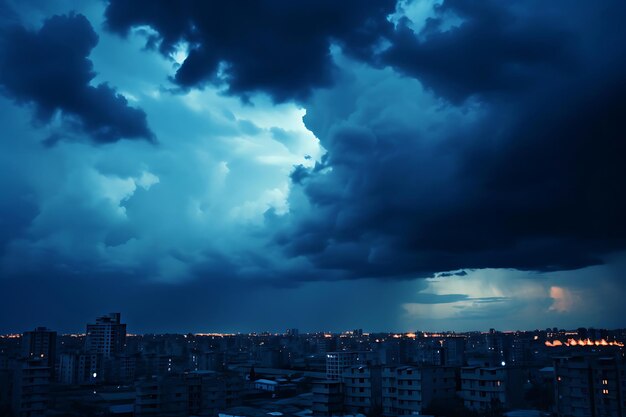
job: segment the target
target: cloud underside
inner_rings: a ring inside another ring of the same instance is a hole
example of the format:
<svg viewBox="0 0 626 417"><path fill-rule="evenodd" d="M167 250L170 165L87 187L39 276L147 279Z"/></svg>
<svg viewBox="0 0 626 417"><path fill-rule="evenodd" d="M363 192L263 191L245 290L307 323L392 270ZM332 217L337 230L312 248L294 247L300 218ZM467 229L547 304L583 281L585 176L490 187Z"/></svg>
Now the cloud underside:
<svg viewBox="0 0 626 417"><path fill-rule="evenodd" d="M342 277L429 276L440 271L492 267L547 271L578 268L602 262L603 255L624 248L626 226L620 214L626 207L623 188L625 144L623 139L624 47L615 40L619 27L609 34L602 23L611 8L624 9L616 2L598 8L551 5L529 15L524 9L496 1L468 2L447 1L434 7L432 15L417 32L410 18L389 19L394 4L359 5L318 3L288 7L250 5L242 11L235 3L169 2L152 3L111 1L106 11L108 29L126 35L133 28L149 26L153 31L147 43L168 57L183 43L190 51L172 79L183 88L226 85L228 93L244 96L263 91L278 101L298 99L307 107L306 126L317 136L328 153L315 169L296 168L292 174L295 190L306 201L293 203L290 219L271 224L278 232L273 240L289 257L305 257L328 275ZM606 45L601 55L591 45ZM333 55L329 49L334 44L342 51Z"/></svg>
<svg viewBox="0 0 626 417"><path fill-rule="evenodd" d="M227 281L290 288L305 283L370 278L402 280L436 276L463 279L465 269L506 268L530 271L572 270L603 263L608 255L626 249L625 139L626 51L622 3L539 5L520 6L498 1L474 2L447 1L433 7L429 18L419 24L408 17L388 18L396 9L394 2L245 3L227 2L110 1L104 12L104 30L99 36L84 15L68 14L48 18L34 31L25 26L3 26L0 54L0 83L12 116L2 116L22 143L1 139L4 151L0 182L10 197L0 201L1 272L7 276L37 276L53 269L56 276L108 276L119 271L131 280L176 283ZM143 40L128 58L146 74L165 68L158 78L136 75L119 88L96 82L96 45L104 33L124 45ZM444 304L503 305L511 295L477 295L453 290L439 294L426 292L407 302L422 306ZM542 296L556 313L576 302L575 294L546 288ZM23 130L18 118L31 108L38 126ZM29 139L42 131L51 132L47 148L33 146ZM132 107L118 91L130 91L142 108ZM136 139L153 141L158 136L161 147L138 147ZM77 140L57 142L69 133ZM108 148L84 143L112 143ZM49 129L60 120L61 129Z"/></svg>
<svg viewBox="0 0 626 417"><path fill-rule="evenodd" d="M45 21L39 30L33 31L14 23L1 28L0 55L0 90L19 104L32 104L34 108L34 118L38 125L50 124L56 119L61 119L61 127L46 140L46 144L51 145L62 139L72 139L77 135L85 135L95 143L113 142L123 138L153 141L155 136L148 127L145 113L139 109L129 106L126 98L105 82L95 86L90 83L96 75L88 56L98 42L98 36L84 15L70 14L51 17Z"/></svg>
<svg viewBox="0 0 626 417"><path fill-rule="evenodd" d="M457 27L442 29L434 18L420 34L407 34L408 24L398 26L399 40L384 53L390 58L399 53L405 61L391 61L391 67L376 70L357 64L347 64L346 76L336 88L316 92L309 101L305 122L329 153L314 169L296 169L291 177L308 202L287 230L281 231L275 240L293 256L307 256L319 268L344 268L354 276L430 276L440 271L488 267L543 271L575 269L602 262L607 254L625 249L626 223L621 213L626 209L625 168L626 140L623 119L626 110L625 47L617 40L618 24L614 20L609 33L603 29L608 10L577 10L550 8L531 16L503 2L449 2L440 7L441 16L453 13L464 22ZM601 54L592 45L606 45ZM567 13L570 20L555 18ZM397 71L412 77L397 77Z"/></svg>
<svg viewBox="0 0 626 417"><path fill-rule="evenodd" d="M157 33L149 36L147 46L158 50L168 57L185 45L187 55L172 79L182 88L201 87L208 84L225 85L229 93L244 96L263 91L279 102L294 99L305 100L314 88L329 86L333 83L334 64L329 51L330 42L341 45L346 54L369 61L382 35L390 32L392 26L386 16L394 11L395 2L391 0L367 3L352 1L335 2L326 0L298 3L276 1L262 2L210 2L187 0L174 3L167 1L110 1L106 11L107 28L115 33L126 34L133 28L149 27Z"/></svg>

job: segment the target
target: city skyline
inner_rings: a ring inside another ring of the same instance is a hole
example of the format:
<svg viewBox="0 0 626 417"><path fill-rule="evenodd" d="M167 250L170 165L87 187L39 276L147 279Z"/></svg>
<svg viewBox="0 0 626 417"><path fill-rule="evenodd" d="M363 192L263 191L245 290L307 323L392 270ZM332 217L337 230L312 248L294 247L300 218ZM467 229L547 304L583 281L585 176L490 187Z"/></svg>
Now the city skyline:
<svg viewBox="0 0 626 417"><path fill-rule="evenodd" d="M358 326L336 330L319 328L315 329L303 329L295 327L290 327L282 329L256 329L245 332L241 331L228 331L211 329L182 331L163 331L157 332L153 331L135 332L130 331L126 334L130 337L150 335L181 335L208 336L225 336L246 335L255 336L270 335L274 336L287 335L293 333L305 335L320 335L347 336L359 333L363 335L387 335L414 338L417 333L429 336L443 336L464 335L474 333L488 334L491 330L507 334L537 332L576 332L583 329L602 331L615 331L626 330L626 328L615 328L590 326L592 327L581 326L566 328L548 325L543 327L510 329L500 328L479 328L463 330L445 329L426 330L417 328L409 330L385 329L370 329ZM21 337L22 333L34 330L45 330L57 332L58 329L39 323L16 332L0 333L0 338L13 337ZM85 324L83 323L82 328L78 328L71 331L59 331L59 335L85 337L89 332L85 332ZM97 320L106 319L112 315L122 315L118 312L104 315ZM129 327L132 331L132 321ZM95 326L92 324L87 324L86 326ZM129 325L125 322L124 326Z"/></svg>
<svg viewBox="0 0 626 417"><path fill-rule="evenodd" d="M122 311L133 333L282 331L287 328L332 331L359 328L384 331L567 328L624 328L626 289L626 135L623 122L626 111L626 4L622 2L527 2L443 0L204 2L65 0L55 2L0 0L0 334L17 333L43 325L63 333L81 329L85 319L110 311Z"/></svg>
<svg viewBox="0 0 626 417"><path fill-rule="evenodd" d="M488 332L444 333L375 334L356 329L341 334L323 333L308 334L291 327L281 334L152 334L140 335L128 333L126 320L120 312L109 312L88 320L85 334L63 335L42 326L11 337L0 337L0 413L10 416L63 415L74 417L101 416L121 417L262 416L269 415L325 417L426 415L434 417L567 417L597 415L621 417L626 409L626 379L624 353L626 329L603 329L581 328L570 330L549 329L506 333L491 328Z"/></svg>

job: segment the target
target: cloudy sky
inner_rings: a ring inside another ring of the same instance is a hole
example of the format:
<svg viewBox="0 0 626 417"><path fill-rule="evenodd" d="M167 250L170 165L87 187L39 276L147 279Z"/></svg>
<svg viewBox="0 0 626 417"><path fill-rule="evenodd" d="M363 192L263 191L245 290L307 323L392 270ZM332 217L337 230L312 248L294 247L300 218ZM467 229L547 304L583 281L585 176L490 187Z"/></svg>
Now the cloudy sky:
<svg viewBox="0 0 626 417"><path fill-rule="evenodd" d="M498 328L503 330L585 326L626 327L623 311L626 284L626 6L624 2L456 0L306 1L36 1L0 0L0 332L18 332L41 324L62 331L78 331L98 314L120 310L131 332L303 330L460 330Z"/></svg>

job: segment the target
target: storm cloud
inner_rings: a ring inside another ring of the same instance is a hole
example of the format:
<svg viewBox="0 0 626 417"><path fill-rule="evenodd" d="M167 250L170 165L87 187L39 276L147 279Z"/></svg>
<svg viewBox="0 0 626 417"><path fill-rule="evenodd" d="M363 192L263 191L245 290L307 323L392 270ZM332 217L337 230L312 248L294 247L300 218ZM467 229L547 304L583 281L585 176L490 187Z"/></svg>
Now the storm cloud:
<svg viewBox="0 0 626 417"><path fill-rule="evenodd" d="M202 86L208 84L225 84L229 93L245 96L257 92L265 92L279 102L291 99L305 99L314 88L332 85L334 67L329 50L330 43L340 44L346 54L366 60L371 59L379 42L393 28L386 16L394 11L395 2L389 0L373 2L344 1L340 2L326 1L287 2L279 1L251 1L206 2L199 0L187 0L179 2L159 1L110 1L106 11L106 22L109 29L119 34L127 34L131 28L148 26L155 32L148 37L148 46L155 47L168 57L182 47L188 50L188 54L174 75L175 83L185 88Z"/></svg>
<svg viewBox="0 0 626 417"><path fill-rule="evenodd" d="M89 54L98 42L98 36L87 19L79 14L53 16L45 21L39 30L34 31L13 23L5 25L1 28L0 55L0 85L4 93L20 104L33 103L36 122L46 124L52 122L58 112L63 120L63 133L52 134L47 140L51 145L71 132L84 132L95 142L112 142L124 138L154 140L154 135L148 127L145 113L139 109L129 106L127 100L105 82L93 87L90 83L96 75Z"/></svg>
<svg viewBox="0 0 626 417"><path fill-rule="evenodd" d="M455 12L462 19L460 25L442 29L432 18L420 33L413 33L405 21L398 27L398 41L383 54L393 67L416 78L397 78L390 69L376 69L347 58L341 87L316 92L308 104L305 122L329 153L316 169L296 168L291 179L300 186L309 204L276 240L291 256L308 256L320 269L343 269L355 276L430 276L439 271L490 267L542 271L574 269L603 262L603 256L625 248L626 222L621 214L626 210L626 191L622 185L626 174L626 133L624 129L626 52L616 19L604 20L609 10L575 10L550 8L530 14L506 2L447 2L437 8L442 13ZM516 68L525 74L523 80L503 68ZM603 45L602 56L589 45ZM412 48L405 49L406 37L411 37ZM613 3L617 16L625 8ZM533 46L538 39L547 42L541 47ZM400 62L393 58L397 53L407 60ZM565 56L573 64L564 69Z"/></svg>
<svg viewBox="0 0 626 417"><path fill-rule="evenodd" d="M626 141L626 44L625 7L619 2L588 3L409 0L377 2L111 2L12 3L16 12L3 15L0 45L0 123L6 133L0 136L0 290L13 295L0 308L0 330L36 326L37 317L49 317L51 326L70 330L103 311L120 310L142 330L202 330L245 331L299 327L312 330L373 329L476 329L503 326L622 325L623 319L609 313L621 305L626 244ZM25 305L30 312L17 323L9 312ZM67 303L67 313L53 307L50 299ZM579 300L591 300L583 310L575 308ZM322 300L331 305L321 313L317 307Z"/></svg>

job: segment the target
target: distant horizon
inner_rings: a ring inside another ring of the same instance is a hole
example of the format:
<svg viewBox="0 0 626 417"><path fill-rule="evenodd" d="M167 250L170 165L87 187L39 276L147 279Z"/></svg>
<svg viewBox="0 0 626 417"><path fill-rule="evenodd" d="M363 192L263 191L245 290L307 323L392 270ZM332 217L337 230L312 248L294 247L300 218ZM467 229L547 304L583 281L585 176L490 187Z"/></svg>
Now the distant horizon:
<svg viewBox="0 0 626 417"><path fill-rule="evenodd" d="M557 327L550 327L527 329L506 330L495 328L467 330L425 330L417 329L405 331L384 330L370 331L365 329L357 328L350 330L347 329L334 331L323 330L313 331L304 330L297 328L289 328L282 331L270 331L270 330L243 332L209 331L186 331L144 332L137 332L127 331L128 336L163 335L175 335L212 336L251 335L286 335L288 330L294 329L298 330L299 335L319 335L323 334L340 335L345 335L357 330L362 330L364 335L375 334L394 334L403 335L415 333L440 334L489 333L492 329L497 332L506 333L525 332L525 333L538 331L541 332L557 329L557 331L576 331L580 329L588 329L612 331L626 330L626 327L615 327L583 326L567 328ZM72 332L60 332L55 329L48 326L36 326L17 332L0 332L0 337L20 335L27 331L31 331L39 327L43 327L48 330L55 331L62 336L84 336L85 333L76 331ZM122 318L122 323L127 324Z"/></svg>

